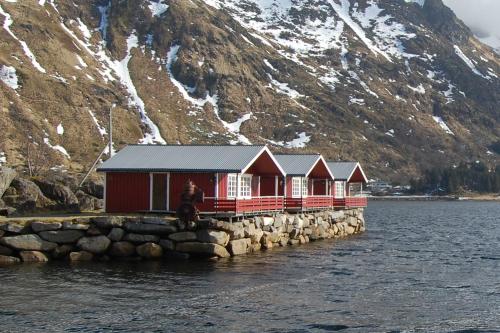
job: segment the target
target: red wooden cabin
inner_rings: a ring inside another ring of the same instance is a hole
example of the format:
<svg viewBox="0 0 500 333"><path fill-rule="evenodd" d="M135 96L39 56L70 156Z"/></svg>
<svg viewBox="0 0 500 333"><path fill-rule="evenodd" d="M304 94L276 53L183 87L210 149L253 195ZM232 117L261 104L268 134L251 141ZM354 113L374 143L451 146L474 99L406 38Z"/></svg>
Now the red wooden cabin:
<svg viewBox="0 0 500 333"><path fill-rule="evenodd" d="M363 192L363 187L367 182L367 178L359 163L357 162L328 162L327 164L335 178L331 191L333 199L333 207L345 208L367 207L367 199Z"/></svg>
<svg viewBox="0 0 500 333"><path fill-rule="evenodd" d="M201 213L230 214L234 215L278 211L284 210L284 201L282 187L282 178L285 174L273 155L266 146L253 146L185 145L128 145L96 170L105 173L105 211L111 213L156 212L175 212L180 203L180 198L184 183L189 179L204 192L204 202L196 205Z"/></svg>
<svg viewBox="0 0 500 333"><path fill-rule="evenodd" d="M287 210L314 210L327 208L332 206L330 189L334 178L329 169L323 157L318 154L290 154L286 155L275 155L277 160L282 167L286 174L286 180L284 188L285 198L285 206Z"/></svg>

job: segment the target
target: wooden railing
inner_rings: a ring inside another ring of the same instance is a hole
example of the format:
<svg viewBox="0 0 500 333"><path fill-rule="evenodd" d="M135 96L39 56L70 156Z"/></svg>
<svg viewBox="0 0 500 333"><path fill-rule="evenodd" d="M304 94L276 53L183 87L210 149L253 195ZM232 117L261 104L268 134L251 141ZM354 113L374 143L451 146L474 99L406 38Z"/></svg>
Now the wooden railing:
<svg viewBox="0 0 500 333"><path fill-rule="evenodd" d="M310 196L302 198L286 198L286 203L285 205L287 209L305 209L324 208L331 207L332 203L331 200L333 199L329 196Z"/></svg>
<svg viewBox="0 0 500 333"><path fill-rule="evenodd" d="M366 207L367 205L367 198L363 196L358 196L354 197L350 196L351 197L339 198L333 198L332 202L332 206L335 207L344 207L349 208Z"/></svg>
<svg viewBox="0 0 500 333"><path fill-rule="evenodd" d="M257 212L274 211L280 211L284 209L284 198L281 196L274 197L273 195L268 197L256 197L247 199L237 198L239 199L233 198L215 199L215 206L216 212L224 212L247 213Z"/></svg>

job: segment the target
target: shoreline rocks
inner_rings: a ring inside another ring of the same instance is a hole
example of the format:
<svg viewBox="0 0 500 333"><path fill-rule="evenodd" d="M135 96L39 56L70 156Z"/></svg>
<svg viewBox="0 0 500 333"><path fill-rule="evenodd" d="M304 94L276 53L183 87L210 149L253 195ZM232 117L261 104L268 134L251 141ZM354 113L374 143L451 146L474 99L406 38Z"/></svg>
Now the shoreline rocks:
<svg viewBox="0 0 500 333"><path fill-rule="evenodd" d="M202 219L197 223L184 224L170 217L135 217L103 216L84 219L80 218L71 221L25 222L14 221L0 225L0 265L9 265L21 262L41 263L53 260L66 260L70 262L122 260L151 260L155 259L176 260L185 260L192 257L219 258L226 258L279 247L303 245L313 241L325 239L335 239L365 232L365 223L362 209L349 209L341 211L329 210L309 213L279 214L272 216L245 217L235 223L209 218Z"/></svg>

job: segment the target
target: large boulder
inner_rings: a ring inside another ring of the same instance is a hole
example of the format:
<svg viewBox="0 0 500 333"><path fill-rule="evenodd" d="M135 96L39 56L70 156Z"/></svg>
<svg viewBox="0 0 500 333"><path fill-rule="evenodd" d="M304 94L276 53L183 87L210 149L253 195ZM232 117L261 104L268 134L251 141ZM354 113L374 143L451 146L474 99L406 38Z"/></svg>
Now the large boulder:
<svg viewBox="0 0 500 333"><path fill-rule="evenodd" d="M79 211L79 203L78 199L68 186L62 185L56 181L49 179L45 179L37 178L33 180L38 186L42 192L47 198L51 199L57 203L57 208L66 210L75 211Z"/></svg>
<svg viewBox="0 0 500 333"><path fill-rule="evenodd" d="M178 229L172 224L157 224L138 222L129 221L124 224L124 227L128 232L140 234L161 235L165 235L175 233Z"/></svg>
<svg viewBox="0 0 500 333"><path fill-rule="evenodd" d="M16 209L18 213L24 213L42 210L52 209L54 205L54 202L44 196L39 187L32 181L22 178L16 177L12 182L8 192L4 195L3 200L5 204Z"/></svg>
<svg viewBox="0 0 500 333"><path fill-rule="evenodd" d="M109 251L109 255L116 257L126 257L131 256L135 254L136 248L132 243L124 241L120 241L118 242L114 242L111 246Z"/></svg>
<svg viewBox="0 0 500 333"><path fill-rule="evenodd" d="M163 250L161 246L157 244L149 242L144 244L137 246L136 251L138 255L144 258L152 259L155 258L160 258L163 254Z"/></svg>
<svg viewBox="0 0 500 333"><path fill-rule="evenodd" d="M34 263L39 262L48 262L49 260L47 256L43 253L38 251L21 251L19 254L23 262L30 262Z"/></svg>
<svg viewBox="0 0 500 333"><path fill-rule="evenodd" d="M233 223L221 221L211 218L203 219L198 221L199 229L210 229L223 231L229 234L230 239L239 239L245 237L245 233L243 223Z"/></svg>
<svg viewBox="0 0 500 333"><path fill-rule="evenodd" d="M12 169L7 167L0 167L0 198L1 198L16 176L16 172Z"/></svg>
<svg viewBox="0 0 500 333"><path fill-rule="evenodd" d="M0 266L13 264L21 262L20 261L20 259L16 257L10 256L0 255Z"/></svg>
<svg viewBox="0 0 500 333"><path fill-rule="evenodd" d="M207 229L202 229L197 232L195 238L196 239L201 242L208 243L212 243L224 246L225 247L228 243L230 239L230 237L226 232L222 231L213 230Z"/></svg>
<svg viewBox="0 0 500 333"><path fill-rule="evenodd" d="M112 241L116 242L120 241L123 237L125 233L125 231L121 228L112 228L107 237Z"/></svg>
<svg viewBox="0 0 500 333"><path fill-rule="evenodd" d="M62 226L63 230L79 230L86 231L88 230L90 226L89 224L79 223L76 222L74 223L70 221L66 221L62 223Z"/></svg>
<svg viewBox="0 0 500 333"><path fill-rule="evenodd" d="M81 189L83 192L91 196L99 199L103 199L104 189L104 182L101 180L88 179L82 184Z"/></svg>
<svg viewBox="0 0 500 333"><path fill-rule="evenodd" d="M220 257L229 257L230 255L226 248L220 245L211 243L187 242L176 244L176 252L183 252L195 254L203 256L211 257L215 256Z"/></svg>
<svg viewBox="0 0 500 333"><path fill-rule="evenodd" d="M140 243L153 242L157 243L159 241L160 237L156 235L147 235L131 233L129 233L124 236L122 240L127 241L134 243Z"/></svg>
<svg viewBox="0 0 500 333"><path fill-rule="evenodd" d="M171 234L167 237L171 240L178 242L193 241L197 239L197 237L196 233L189 231L182 231L184 232L179 232Z"/></svg>
<svg viewBox="0 0 500 333"><path fill-rule="evenodd" d="M32 222L30 226L31 226L32 230L37 233L44 231L55 231L61 229L62 225L61 223L57 222L50 222L50 223L35 221L36 222Z"/></svg>
<svg viewBox="0 0 500 333"><path fill-rule="evenodd" d="M30 227L26 225L22 224L14 223L6 223L0 225L0 230L11 234L26 234L31 232Z"/></svg>
<svg viewBox="0 0 500 333"><path fill-rule="evenodd" d="M248 237L243 239L233 240L229 242L228 247L229 251L233 256L245 254L248 252L251 246L251 241Z"/></svg>
<svg viewBox="0 0 500 333"><path fill-rule="evenodd" d="M111 243L111 241L105 236L101 235L101 236L86 237L80 238L77 244L77 245L81 250L89 252L95 254L99 254L103 253L107 250Z"/></svg>
<svg viewBox="0 0 500 333"><path fill-rule="evenodd" d="M40 237L50 242L65 244L75 243L78 240L85 235L84 231L78 230L57 230L55 231L43 231L39 233Z"/></svg>
<svg viewBox="0 0 500 333"><path fill-rule="evenodd" d="M78 201L79 210L82 211L94 211L95 209L95 200L98 200L97 199L91 196L80 190L78 190L75 194L76 197Z"/></svg>
<svg viewBox="0 0 500 333"><path fill-rule="evenodd" d="M44 240L39 236L35 234L29 234L27 235L20 235L16 236L4 237L0 239L0 244L13 248L17 250L25 250L30 251L28 250L39 251L50 251L57 247L58 244Z"/></svg>
<svg viewBox="0 0 500 333"><path fill-rule="evenodd" d="M172 241L168 239L161 239L159 242L159 244L164 250L169 251L174 251L175 249L175 243Z"/></svg>

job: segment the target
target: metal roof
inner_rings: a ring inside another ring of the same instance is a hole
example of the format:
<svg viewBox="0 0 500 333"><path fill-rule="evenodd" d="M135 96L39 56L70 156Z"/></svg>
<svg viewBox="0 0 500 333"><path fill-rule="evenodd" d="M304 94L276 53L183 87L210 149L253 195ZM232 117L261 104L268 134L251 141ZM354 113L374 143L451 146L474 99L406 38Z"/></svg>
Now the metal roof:
<svg viewBox="0 0 500 333"><path fill-rule="evenodd" d="M358 165L359 165L358 162L327 162L327 164L335 178L335 179L340 180L348 180ZM364 176L364 172L362 171L362 172Z"/></svg>
<svg viewBox="0 0 500 333"><path fill-rule="evenodd" d="M317 154L275 154L274 156L283 169L287 175L292 176L307 176L312 168L321 157L321 155Z"/></svg>
<svg viewBox="0 0 500 333"><path fill-rule="evenodd" d="M164 171L197 172L241 172L252 163L255 159L263 150L267 150L267 147L263 145L128 145L111 158L98 167L96 171L141 171L148 172L155 171L159 172Z"/></svg>

